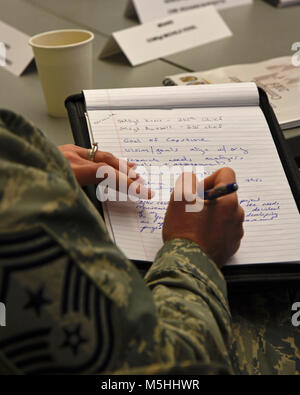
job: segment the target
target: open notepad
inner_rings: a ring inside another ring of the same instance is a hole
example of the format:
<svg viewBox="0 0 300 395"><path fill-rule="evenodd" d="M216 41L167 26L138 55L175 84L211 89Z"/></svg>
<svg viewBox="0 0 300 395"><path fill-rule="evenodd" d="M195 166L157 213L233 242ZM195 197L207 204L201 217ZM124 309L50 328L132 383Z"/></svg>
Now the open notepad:
<svg viewBox="0 0 300 395"><path fill-rule="evenodd" d="M264 114L259 106L259 96L257 88L254 83L212 85L104 90L90 90L84 92L87 114L89 121L91 140L99 143L99 149L111 152L116 156L124 158L148 169L152 166L201 166L203 170L202 177L206 177L221 167L230 166L235 170L239 187L238 197L245 212L245 235L240 249L228 264L242 264L288 262L300 261L300 216ZM110 202L104 204L104 210L106 223L113 239L119 247L130 259L152 261L162 245L162 227L166 208L168 203L167 199L162 201ZM165 187L162 183L149 186L158 192Z"/></svg>

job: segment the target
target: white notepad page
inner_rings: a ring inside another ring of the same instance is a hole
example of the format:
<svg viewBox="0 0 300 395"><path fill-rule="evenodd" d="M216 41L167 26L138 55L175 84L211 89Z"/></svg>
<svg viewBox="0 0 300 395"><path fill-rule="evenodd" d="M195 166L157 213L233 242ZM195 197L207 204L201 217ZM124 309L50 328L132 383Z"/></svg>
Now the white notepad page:
<svg viewBox="0 0 300 395"><path fill-rule="evenodd" d="M228 264L243 264L300 261L300 217L273 140L264 116L258 105L260 96L254 83L183 87L143 88L123 90L113 90L85 91L86 102L92 137L98 142L101 150L111 152L118 157L125 158L147 168L153 165L178 166L188 165L203 166L205 178L221 167L230 166L235 170L239 187L238 196L246 215L244 224L245 234L240 249ZM104 204L106 222L114 240L121 250L131 259L152 261L162 245L162 227L167 201L149 201L143 200L137 203L130 202L120 203L110 202ZM150 184L151 188L158 191L162 186ZM147 103L147 109L142 108L142 103ZM176 108L183 104L186 108Z"/></svg>

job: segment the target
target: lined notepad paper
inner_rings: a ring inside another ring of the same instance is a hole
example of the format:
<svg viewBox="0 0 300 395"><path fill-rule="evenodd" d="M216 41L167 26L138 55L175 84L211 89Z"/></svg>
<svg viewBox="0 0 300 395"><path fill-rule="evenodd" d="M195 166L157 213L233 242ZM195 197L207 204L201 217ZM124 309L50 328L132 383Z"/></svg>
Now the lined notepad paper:
<svg viewBox="0 0 300 395"><path fill-rule="evenodd" d="M244 264L300 261L300 216L265 118L259 106L259 95L255 84L251 83L203 86L148 88L84 91L92 139L99 143L100 150L112 152L116 156L137 163L140 167L137 171L143 173L142 168L148 169L152 166L201 166L204 170L200 176L205 177L222 167L229 166L235 170L239 187L238 197L246 215L244 224L245 234L240 249L228 264ZM168 202L168 198L159 201L119 202L109 202L104 204L106 222L112 237L121 250L131 259L152 261L162 245L162 226ZM164 187L163 182L149 186L159 193Z"/></svg>

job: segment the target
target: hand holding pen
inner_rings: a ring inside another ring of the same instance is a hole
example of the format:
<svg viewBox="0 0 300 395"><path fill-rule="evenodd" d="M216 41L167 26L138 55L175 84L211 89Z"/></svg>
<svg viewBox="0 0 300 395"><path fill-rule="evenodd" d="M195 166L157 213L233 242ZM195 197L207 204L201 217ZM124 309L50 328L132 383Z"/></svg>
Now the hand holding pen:
<svg viewBox="0 0 300 395"><path fill-rule="evenodd" d="M204 200L214 200L223 196L225 196L235 192L238 190L238 186L237 183L233 182L235 183L231 183L219 186L212 189L206 190L204 193Z"/></svg>
<svg viewBox="0 0 300 395"><path fill-rule="evenodd" d="M195 204L195 201L186 201L183 189L185 174L181 175L176 184L175 189L172 194L165 218L163 230L163 239L165 242L177 239L189 240L199 245L202 250L220 267L238 250L243 234L243 230L244 212L239 203L236 191L237 187L235 175L234 171L230 168L221 168L210 176L204 180L204 184L205 198L202 210L197 212L187 212L186 206ZM196 177L193 173L188 186L192 191L195 197L198 189L198 182ZM182 195L181 201L175 199L175 194Z"/></svg>

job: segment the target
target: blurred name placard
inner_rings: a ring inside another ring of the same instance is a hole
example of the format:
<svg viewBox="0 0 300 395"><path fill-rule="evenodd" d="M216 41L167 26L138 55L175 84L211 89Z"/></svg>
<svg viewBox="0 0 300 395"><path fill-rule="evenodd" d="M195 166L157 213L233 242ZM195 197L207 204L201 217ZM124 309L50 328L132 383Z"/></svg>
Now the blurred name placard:
<svg viewBox="0 0 300 395"><path fill-rule="evenodd" d="M171 17L182 12L196 10L210 5L214 6L219 10L246 4L251 4L253 0L129 0L126 11L126 17L137 17L141 23L146 23L166 17Z"/></svg>
<svg viewBox="0 0 300 395"><path fill-rule="evenodd" d="M17 76L20 76L26 69L33 59L33 53L31 48L28 43L30 37L7 24L1 21L0 22L0 68L4 68L12 73Z"/></svg>
<svg viewBox="0 0 300 395"><path fill-rule="evenodd" d="M119 52L123 52L133 66L137 65L182 51L190 49L200 45L215 41L233 35L221 17L213 6L209 6L199 10L186 12L172 17L162 19L124 30L113 33L99 57L104 58L113 55Z"/></svg>

